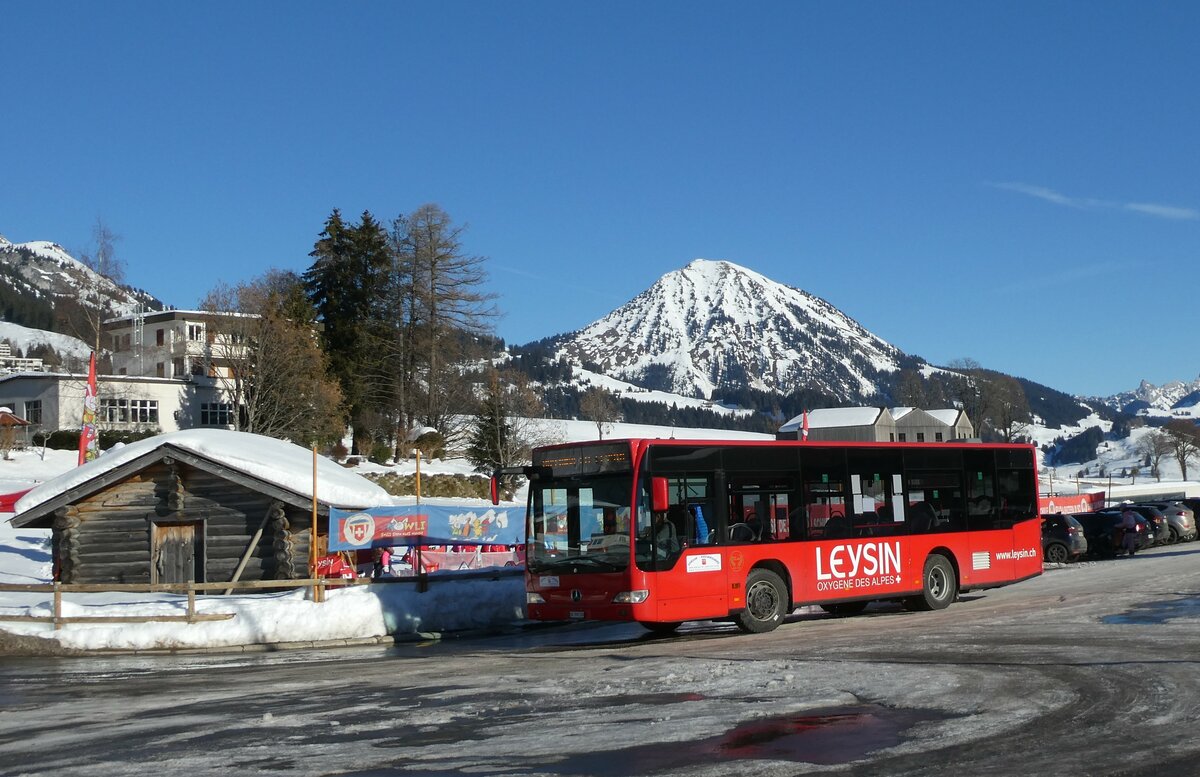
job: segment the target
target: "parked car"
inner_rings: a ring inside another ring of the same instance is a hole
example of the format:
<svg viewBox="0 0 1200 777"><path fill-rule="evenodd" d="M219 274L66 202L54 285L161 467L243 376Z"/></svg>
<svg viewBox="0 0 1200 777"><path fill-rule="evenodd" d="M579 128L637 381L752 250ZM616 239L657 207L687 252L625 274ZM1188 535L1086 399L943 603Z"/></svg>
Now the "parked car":
<svg viewBox="0 0 1200 777"><path fill-rule="evenodd" d="M1154 545L1165 545L1173 542L1167 519L1161 511L1150 505L1122 503L1117 510L1123 510L1128 507L1138 513L1152 525L1154 534Z"/></svg>
<svg viewBox="0 0 1200 777"><path fill-rule="evenodd" d="M1042 515L1042 534L1043 558L1045 562L1067 563L1077 560L1087 552L1088 545L1083 526L1072 515L1051 513Z"/></svg>
<svg viewBox="0 0 1200 777"><path fill-rule="evenodd" d="M1200 518L1200 498L1191 497L1187 497L1180 500L1180 503L1192 510L1193 510L1194 516Z"/></svg>
<svg viewBox="0 0 1200 777"><path fill-rule="evenodd" d="M1182 541L1190 541L1197 538L1197 530L1194 511L1181 502L1175 501L1152 501L1139 503L1141 505L1152 506L1162 512L1167 521L1172 543Z"/></svg>
<svg viewBox="0 0 1200 777"><path fill-rule="evenodd" d="M1087 540L1089 556L1102 559L1115 557L1122 546L1122 512L1110 510L1086 513L1076 513L1072 516L1080 523L1084 530L1084 535ZM1138 550L1143 550L1154 544L1153 526L1138 514Z"/></svg>

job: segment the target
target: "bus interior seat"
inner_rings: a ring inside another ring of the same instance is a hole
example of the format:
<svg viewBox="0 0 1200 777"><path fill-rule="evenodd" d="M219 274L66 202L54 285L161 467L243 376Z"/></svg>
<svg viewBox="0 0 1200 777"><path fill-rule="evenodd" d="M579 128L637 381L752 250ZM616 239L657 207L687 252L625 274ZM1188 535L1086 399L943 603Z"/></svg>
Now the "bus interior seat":
<svg viewBox="0 0 1200 777"><path fill-rule="evenodd" d="M824 533L826 537L831 537L842 538L851 536L852 525L844 515L836 514L829 518L824 527Z"/></svg>
<svg viewBox="0 0 1200 777"><path fill-rule="evenodd" d="M756 540L757 538L752 528L747 523L736 523L729 526L729 537L731 542L751 542Z"/></svg>
<svg viewBox="0 0 1200 777"><path fill-rule="evenodd" d="M912 533L922 533L932 531L937 519L936 512L928 502L922 501L911 505L907 513L905 524L908 531Z"/></svg>

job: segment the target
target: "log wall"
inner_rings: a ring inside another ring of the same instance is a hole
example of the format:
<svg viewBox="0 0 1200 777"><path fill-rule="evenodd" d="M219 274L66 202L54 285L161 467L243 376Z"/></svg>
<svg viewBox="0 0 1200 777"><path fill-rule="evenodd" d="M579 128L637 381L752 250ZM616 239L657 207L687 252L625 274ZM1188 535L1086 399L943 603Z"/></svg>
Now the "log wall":
<svg viewBox="0 0 1200 777"><path fill-rule="evenodd" d="M200 522L195 544L204 583L230 581L257 530L263 525L262 536L240 574L239 580L301 579L308 574L308 539L312 513L281 503L268 495L180 462L158 462L82 501L58 510L54 522L54 547L61 580L67 583L152 583L152 526L156 523L169 525L192 521Z"/></svg>

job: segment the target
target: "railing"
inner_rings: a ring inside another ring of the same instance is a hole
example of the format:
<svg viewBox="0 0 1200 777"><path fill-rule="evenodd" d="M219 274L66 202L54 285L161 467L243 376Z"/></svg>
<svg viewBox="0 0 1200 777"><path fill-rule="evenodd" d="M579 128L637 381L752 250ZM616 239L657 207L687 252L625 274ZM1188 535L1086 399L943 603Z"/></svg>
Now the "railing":
<svg viewBox="0 0 1200 777"><path fill-rule="evenodd" d="M68 623L123 623L180 622L191 623L228 620L234 617L234 613L196 613L196 593L217 591L224 593L238 589L262 590L279 589L311 588L313 601L324 602L326 588L378 584L415 583L419 593L428 590L429 576L423 575L377 579L363 578L321 578L313 579L163 584L69 584L57 583L25 584L0 584L0 592L53 593L52 615L0 615L0 621L50 622L56 631ZM187 597L186 613L178 615L102 616L62 616L63 593L121 593L185 593ZM507 568L495 568L455 575L446 579L472 579L523 574L523 569Z"/></svg>

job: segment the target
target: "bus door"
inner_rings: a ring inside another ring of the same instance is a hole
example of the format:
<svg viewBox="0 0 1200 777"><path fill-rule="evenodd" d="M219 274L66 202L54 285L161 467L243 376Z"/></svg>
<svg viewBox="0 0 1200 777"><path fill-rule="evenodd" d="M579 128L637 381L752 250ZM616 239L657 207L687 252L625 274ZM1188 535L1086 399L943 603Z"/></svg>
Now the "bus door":
<svg viewBox="0 0 1200 777"><path fill-rule="evenodd" d="M967 514L966 518L969 535L971 556L970 567L972 581L980 584L995 580L1012 579L1013 567L1011 556L1011 533L997 533L1005 527L1001 519L1001 500L997 492L995 457L992 450L964 452L964 473L966 478Z"/></svg>
<svg viewBox="0 0 1200 777"><path fill-rule="evenodd" d="M653 595L658 602L657 618L662 621L679 621L708 618L728 608L728 563L722 549L716 542L718 520L711 476L668 475L669 508L664 515L650 515L648 495L643 492L639 512L639 567L653 572ZM654 556L649 560L643 549L642 535L651 538Z"/></svg>

